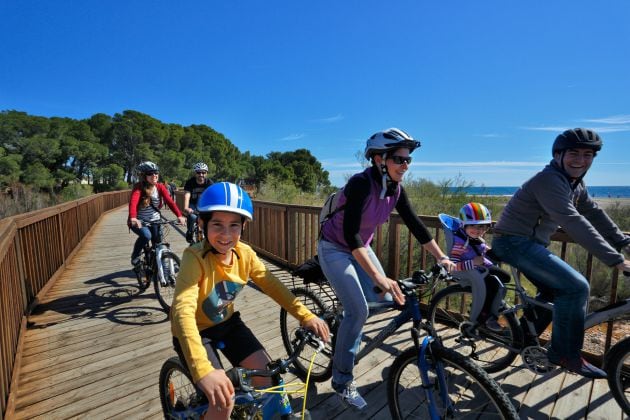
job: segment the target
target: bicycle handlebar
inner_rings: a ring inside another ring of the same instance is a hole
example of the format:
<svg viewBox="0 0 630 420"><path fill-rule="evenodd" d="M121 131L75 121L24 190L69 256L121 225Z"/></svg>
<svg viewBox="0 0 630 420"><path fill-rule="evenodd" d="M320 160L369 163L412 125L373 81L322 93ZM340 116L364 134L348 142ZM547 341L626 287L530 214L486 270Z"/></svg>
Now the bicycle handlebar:
<svg viewBox="0 0 630 420"><path fill-rule="evenodd" d="M172 224L171 225L179 224L179 220L157 220L159 221L154 221L148 222L144 221L140 221L143 226L158 225Z"/></svg>
<svg viewBox="0 0 630 420"><path fill-rule="evenodd" d="M307 343L316 347L316 353L324 349L324 342L312 332L303 328L298 328L295 332L296 337L293 341L293 352L285 359L280 359L270 362L268 369L248 369L241 367L234 367L228 370L226 374L232 383L235 389L239 389L245 392L250 392L254 390L250 382L252 377L256 376L261 377L271 377L277 374L286 373L289 367L299 356Z"/></svg>
<svg viewBox="0 0 630 420"><path fill-rule="evenodd" d="M442 264L435 264L427 273L423 270L414 271L411 277L403 279L397 279L396 281L400 287L403 294L407 296L420 287L429 283L435 279L449 281L453 279L451 275ZM377 293L382 293L382 290L376 285L373 290Z"/></svg>

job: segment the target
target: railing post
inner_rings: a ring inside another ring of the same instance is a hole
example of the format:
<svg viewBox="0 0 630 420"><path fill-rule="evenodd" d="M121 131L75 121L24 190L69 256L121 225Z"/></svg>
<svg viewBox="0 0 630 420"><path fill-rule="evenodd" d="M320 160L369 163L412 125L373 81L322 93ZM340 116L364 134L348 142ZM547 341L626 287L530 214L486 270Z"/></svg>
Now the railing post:
<svg viewBox="0 0 630 420"><path fill-rule="evenodd" d="M391 278L397 279L400 271L400 262L399 258L400 254L400 224L395 220L395 216L392 216L389 221L388 238L388 252L387 275Z"/></svg>

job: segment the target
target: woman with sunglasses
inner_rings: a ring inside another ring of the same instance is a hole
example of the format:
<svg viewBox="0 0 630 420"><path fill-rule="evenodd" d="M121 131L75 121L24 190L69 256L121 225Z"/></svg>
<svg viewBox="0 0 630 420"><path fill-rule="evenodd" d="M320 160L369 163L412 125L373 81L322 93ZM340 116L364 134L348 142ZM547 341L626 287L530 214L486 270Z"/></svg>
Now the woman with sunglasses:
<svg viewBox="0 0 630 420"><path fill-rule="evenodd" d="M144 247L153 237L155 241L159 241L159 225L153 225L145 226L143 222L149 223L155 221L159 221L161 217L159 209L162 207L162 203L165 202L175 215L178 217L180 224L184 225L186 221L176 204L172 199L167 188L163 183L159 183L159 167L154 162L146 161L139 164L136 170L138 174L139 180L133 187L129 205L128 226L138 237L134 245L131 257L131 263L135 270L141 270L140 259L140 255Z"/></svg>
<svg viewBox="0 0 630 420"><path fill-rule="evenodd" d="M393 300L400 305L404 305L404 297L396 281L387 277L370 245L377 227L387 221L392 211L396 209L411 232L427 251L450 270L454 265L439 247L428 230L412 209L401 182L411 162L411 153L421 144L400 129L392 128L374 134L366 141L365 156L372 164L364 171L351 177L339 194L338 205L322 224L318 252L320 264L325 275L334 289L344 308L344 315L338 330L334 352L332 386L344 403L361 410L367 405L357 390L352 371L364 324L369 314L368 302ZM375 285L384 293L378 295L374 290Z"/></svg>

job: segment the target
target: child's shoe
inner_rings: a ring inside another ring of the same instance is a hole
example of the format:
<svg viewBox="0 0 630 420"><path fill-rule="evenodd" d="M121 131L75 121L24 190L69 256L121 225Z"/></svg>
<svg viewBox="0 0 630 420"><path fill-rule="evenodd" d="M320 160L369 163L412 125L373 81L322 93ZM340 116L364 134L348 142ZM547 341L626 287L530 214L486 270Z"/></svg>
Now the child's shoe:
<svg viewBox="0 0 630 420"><path fill-rule="evenodd" d="M498 321L497 317L493 315L489 316L485 323L485 328L491 331L496 332L502 332L504 328L501 325Z"/></svg>

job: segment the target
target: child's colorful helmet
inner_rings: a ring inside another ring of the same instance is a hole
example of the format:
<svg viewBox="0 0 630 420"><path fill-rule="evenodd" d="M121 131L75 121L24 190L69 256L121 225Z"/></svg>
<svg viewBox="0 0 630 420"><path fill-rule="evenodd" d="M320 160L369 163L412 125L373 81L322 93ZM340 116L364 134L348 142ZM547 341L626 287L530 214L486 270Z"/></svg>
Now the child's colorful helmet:
<svg viewBox="0 0 630 420"><path fill-rule="evenodd" d="M460 210L459 217L463 225L492 224L491 212L487 207L480 203L471 202L464 205Z"/></svg>
<svg viewBox="0 0 630 420"><path fill-rule="evenodd" d="M231 212L239 214L245 217L249 220L253 220L253 205L251 200L247 193L239 186L228 182L220 182L209 186L201 195L198 202L197 209L200 214L218 211Z"/></svg>

